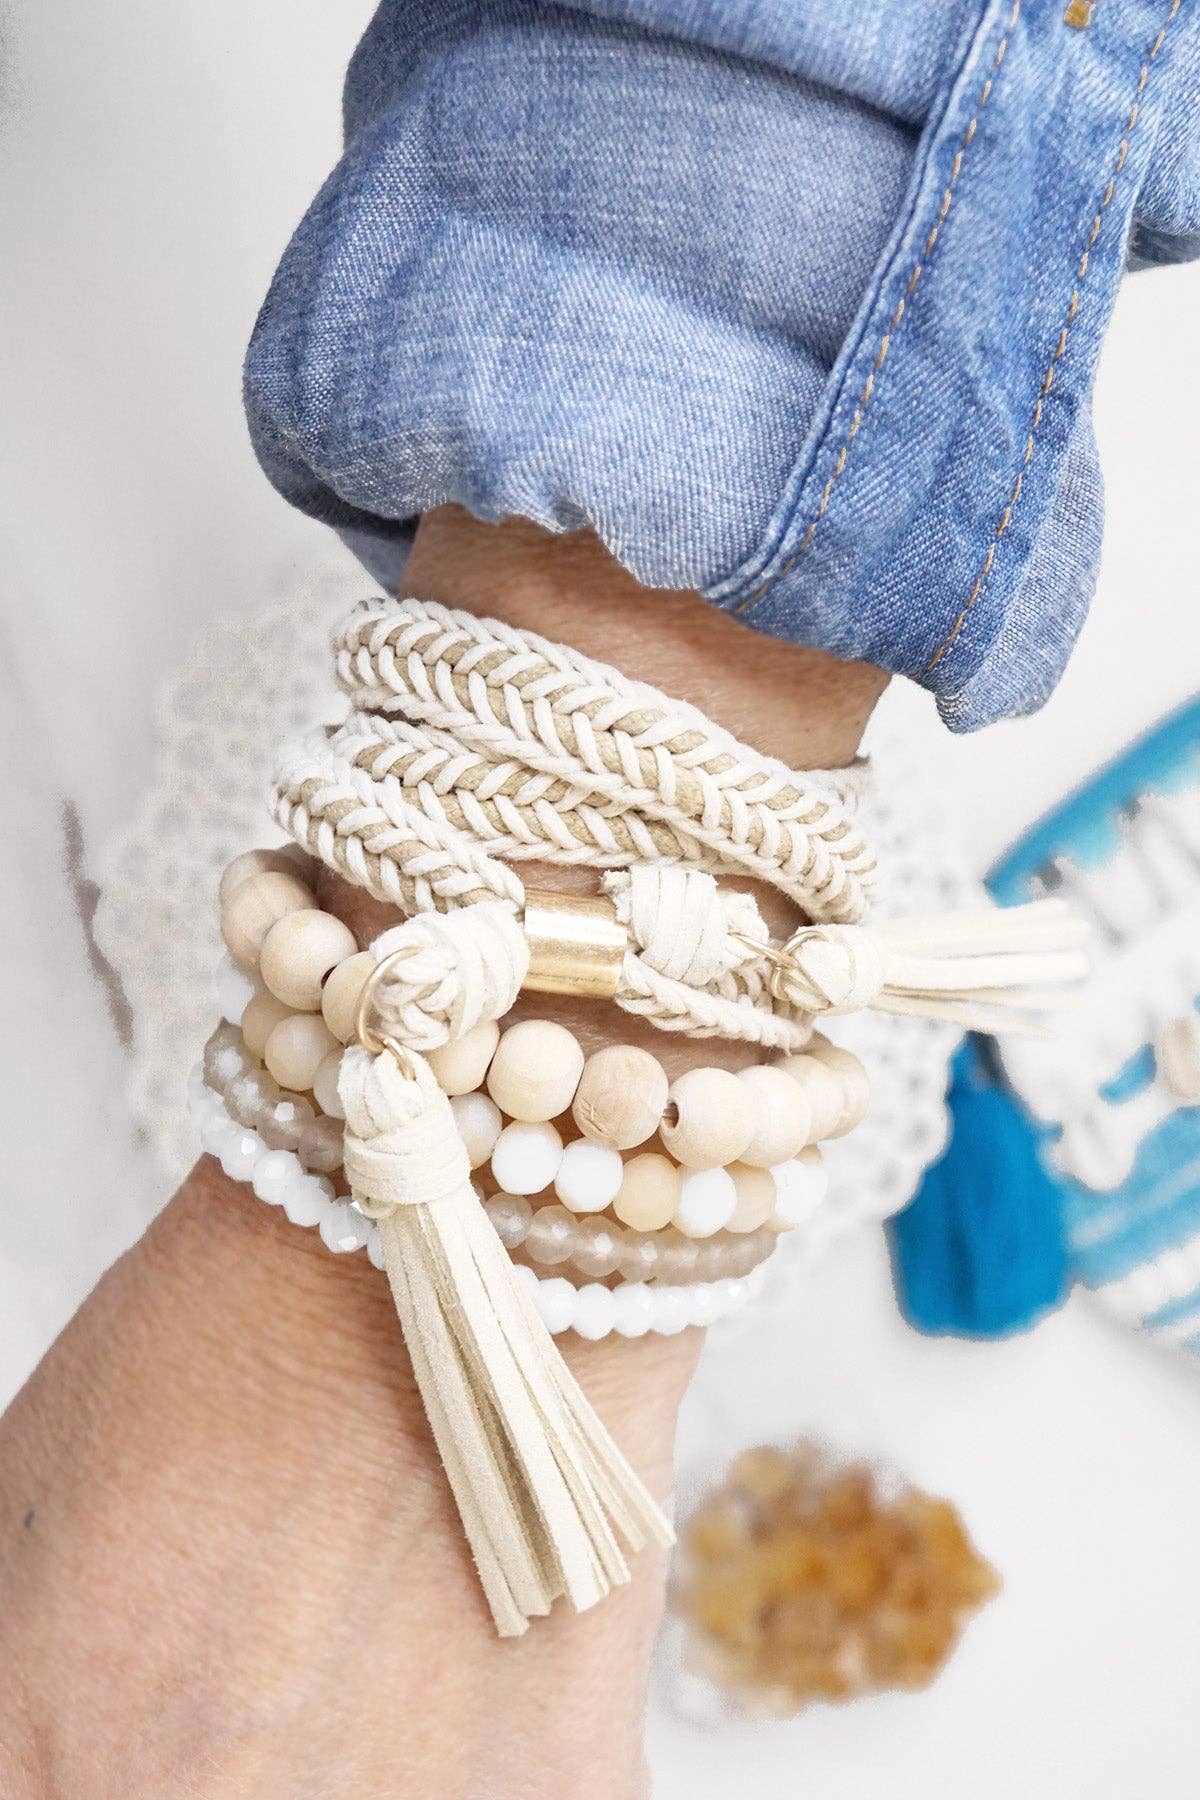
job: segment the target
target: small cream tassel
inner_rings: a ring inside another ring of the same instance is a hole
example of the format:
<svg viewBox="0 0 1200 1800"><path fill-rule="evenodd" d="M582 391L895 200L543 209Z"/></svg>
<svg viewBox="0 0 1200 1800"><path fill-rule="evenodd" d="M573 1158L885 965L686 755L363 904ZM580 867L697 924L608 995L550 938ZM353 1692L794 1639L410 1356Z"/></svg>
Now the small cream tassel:
<svg viewBox="0 0 1200 1800"><path fill-rule="evenodd" d="M879 1011L948 1020L978 1031L1039 1031L1038 1013L1069 1002L1065 989L1087 975L1086 927L1063 901L1047 900L1012 908L993 908L976 913L885 921L873 926L812 926L801 929L773 957L772 994L800 1012L833 1015L869 1007Z"/></svg>
<svg viewBox="0 0 1200 1800"><path fill-rule="evenodd" d="M648 1539L666 1547L672 1529L571 1377L471 1187L469 1164L447 1099L422 1056L393 1043L376 1054L354 1044L343 1055L338 1090L346 1117L344 1168L360 1208L378 1222L385 1265L423 1400L499 1634L519 1635L562 1594L582 1611L630 1576L620 1540L635 1551Z"/></svg>

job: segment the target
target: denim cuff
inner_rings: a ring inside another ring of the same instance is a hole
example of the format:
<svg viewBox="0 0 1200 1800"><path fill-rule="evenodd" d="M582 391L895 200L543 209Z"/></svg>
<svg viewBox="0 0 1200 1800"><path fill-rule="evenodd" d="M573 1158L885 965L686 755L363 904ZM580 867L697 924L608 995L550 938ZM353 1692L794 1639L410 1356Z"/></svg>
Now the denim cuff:
<svg viewBox="0 0 1200 1800"><path fill-rule="evenodd" d="M369 27L346 82L346 152L288 247L256 327L245 368L248 421L262 465L286 498L340 530L380 580L395 587L412 519L448 500L491 520L518 514L560 531L588 525L647 587L692 587L758 629L910 675L934 691L946 722L962 731L1040 704L1059 676L1093 591L1103 509L1088 397L1126 251L1139 262L1175 260L1200 246L1200 27L1189 0L1003 0L996 6L896 0L850 11L787 0L596 0L570 7L511 0L453 6L388 0Z"/></svg>

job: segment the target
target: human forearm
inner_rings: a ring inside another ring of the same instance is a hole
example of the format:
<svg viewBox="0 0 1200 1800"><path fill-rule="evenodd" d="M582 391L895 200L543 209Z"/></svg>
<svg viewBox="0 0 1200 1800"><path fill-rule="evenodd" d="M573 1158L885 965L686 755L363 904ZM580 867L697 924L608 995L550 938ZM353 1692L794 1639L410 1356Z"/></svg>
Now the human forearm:
<svg viewBox="0 0 1200 1800"><path fill-rule="evenodd" d="M580 1796L634 1794L639 1786L642 1697L663 1588L663 1561L642 1555L632 1584L580 1619L561 1607L516 1644L494 1639L419 1405L383 1278L328 1254L203 1163L145 1240L109 1276L19 1399L0 1432L2 1661L20 1674L3 1700L1 1736L36 1795L346 1793L555 1794ZM408 575L413 590L551 632L624 667L698 700L719 720L790 761L815 766L848 758L881 676L767 644L683 594L649 598L590 539L554 540L528 526L482 527L455 511L425 521ZM687 1338L566 1344L566 1355L625 1451L661 1498L668 1489L674 1415L698 1346ZM714 1059L713 1047L658 1040L664 1062ZM581 1036L607 1031L596 1010L571 1018Z"/></svg>

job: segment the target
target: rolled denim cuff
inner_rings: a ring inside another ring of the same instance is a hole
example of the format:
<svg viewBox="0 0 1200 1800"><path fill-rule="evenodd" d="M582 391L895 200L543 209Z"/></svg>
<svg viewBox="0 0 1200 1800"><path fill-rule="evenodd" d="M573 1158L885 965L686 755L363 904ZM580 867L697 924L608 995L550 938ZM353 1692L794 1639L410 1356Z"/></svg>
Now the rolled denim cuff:
<svg viewBox="0 0 1200 1800"><path fill-rule="evenodd" d="M1059 675L1094 587L1102 501L1088 406L1092 375L1129 240L1142 261L1186 253L1200 229L1200 185L1191 136L1200 56L1195 8L1169 0L1104 0L1104 4L883 5L835 19L822 7L687 0L598 0L572 8L512 0L451 7L388 0L364 38L347 80L346 152L288 248L253 335L245 377L250 430L265 469L287 499L336 527L387 585L395 585L412 519L449 500L491 520L519 514L559 531L588 525L647 587L691 587L759 629L911 675L932 689L950 726L965 730L1040 703Z"/></svg>

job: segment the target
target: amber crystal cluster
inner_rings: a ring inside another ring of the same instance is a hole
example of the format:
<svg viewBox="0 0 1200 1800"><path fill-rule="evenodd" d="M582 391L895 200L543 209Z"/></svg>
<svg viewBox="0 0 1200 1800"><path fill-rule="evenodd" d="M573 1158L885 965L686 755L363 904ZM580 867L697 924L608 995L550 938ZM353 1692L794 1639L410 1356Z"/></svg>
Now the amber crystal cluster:
<svg viewBox="0 0 1200 1800"><path fill-rule="evenodd" d="M809 1445L792 1451L766 1446L743 1453L686 1524L676 1570L675 1603L686 1623L686 1659L744 1711L760 1716L789 1717L813 1700L842 1701L876 1689L924 1687L946 1661L966 1622L999 1588L996 1573L972 1546L955 1506L858 1465L836 1467Z"/></svg>

